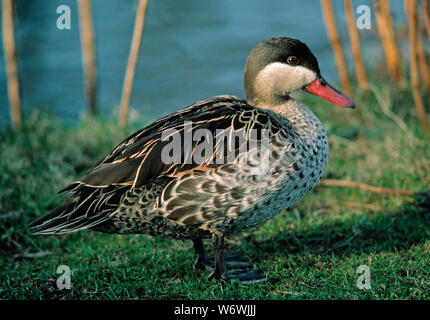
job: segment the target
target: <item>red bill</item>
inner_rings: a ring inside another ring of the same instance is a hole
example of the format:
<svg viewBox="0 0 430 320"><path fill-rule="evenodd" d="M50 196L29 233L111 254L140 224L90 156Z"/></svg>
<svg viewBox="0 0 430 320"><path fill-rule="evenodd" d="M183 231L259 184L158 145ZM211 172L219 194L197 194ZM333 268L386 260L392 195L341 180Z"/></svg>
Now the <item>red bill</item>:
<svg viewBox="0 0 430 320"><path fill-rule="evenodd" d="M321 77L317 77L317 79L312 82L308 85L302 89L322 98L332 103L343 107L354 108L355 104L352 99L342 93L331 86Z"/></svg>

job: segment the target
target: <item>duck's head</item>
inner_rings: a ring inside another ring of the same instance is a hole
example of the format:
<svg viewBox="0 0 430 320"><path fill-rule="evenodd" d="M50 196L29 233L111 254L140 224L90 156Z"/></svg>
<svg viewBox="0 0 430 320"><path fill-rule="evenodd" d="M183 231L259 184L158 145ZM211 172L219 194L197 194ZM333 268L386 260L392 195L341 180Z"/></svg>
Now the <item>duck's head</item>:
<svg viewBox="0 0 430 320"><path fill-rule="evenodd" d="M302 42L298 40L285 37L279 37L266 40L258 44L252 51L247 60L244 75L244 84L247 101L251 104L263 107L279 105L285 103L289 98L291 92L298 90L303 90L311 93L340 106L354 108L354 102L347 96L343 94L328 84L321 75L317 59L306 45Z"/></svg>

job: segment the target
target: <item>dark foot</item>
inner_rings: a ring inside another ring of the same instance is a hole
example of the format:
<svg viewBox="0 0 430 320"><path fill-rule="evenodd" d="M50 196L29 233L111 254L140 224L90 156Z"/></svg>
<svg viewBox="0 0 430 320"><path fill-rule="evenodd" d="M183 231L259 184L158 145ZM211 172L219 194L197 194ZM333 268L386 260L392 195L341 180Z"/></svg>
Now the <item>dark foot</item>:
<svg viewBox="0 0 430 320"><path fill-rule="evenodd" d="M238 281L242 284L248 284L264 282L270 280L259 270L252 270L245 272L241 273L223 274L219 276L218 277L215 271L211 273L208 277L208 280L217 279L221 279L231 283L237 281Z"/></svg>
<svg viewBox="0 0 430 320"><path fill-rule="evenodd" d="M230 270L239 269L246 269L254 267L254 263L245 261L238 253L234 253L224 255L225 267ZM208 267L215 267L215 261L210 259L207 254L197 254L196 261L195 259L194 266L194 270L204 270Z"/></svg>
<svg viewBox="0 0 430 320"><path fill-rule="evenodd" d="M243 261L238 254L223 255L224 237L222 234L213 234L212 239L214 251L215 260L213 272L209 275L208 280L217 279L222 279L228 282L238 281L243 284L257 283L269 280L260 272L262 271L255 270L239 273L226 273L227 266L237 268L248 268L253 266L253 264Z"/></svg>
<svg viewBox="0 0 430 320"><path fill-rule="evenodd" d="M224 259L225 267L230 270L235 269L241 269L252 268L254 265L254 263L245 261L238 253L230 253L232 254L228 254L224 255Z"/></svg>

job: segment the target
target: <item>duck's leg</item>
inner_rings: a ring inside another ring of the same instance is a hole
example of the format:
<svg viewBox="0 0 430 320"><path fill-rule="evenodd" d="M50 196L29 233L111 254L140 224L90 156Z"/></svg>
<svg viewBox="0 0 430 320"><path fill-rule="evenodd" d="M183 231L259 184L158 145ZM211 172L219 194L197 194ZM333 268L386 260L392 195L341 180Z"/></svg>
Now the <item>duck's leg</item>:
<svg viewBox="0 0 430 320"><path fill-rule="evenodd" d="M197 270L205 270L207 266L211 266L211 262L207 253L204 247L203 243L201 239L193 239L193 242L196 255L196 259L194 263L194 269Z"/></svg>
<svg viewBox="0 0 430 320"><path fill-rule="evenodd" d="M227 280L226 274L225 271L225 265L223 253L224 248L224 236L221 234L216 234L214 233L212 237L213 248L214 252L214 257L215 263L214 268L212 272L208 277L209 280L216 279L223 279Z"/></svg>
<svg viewBox="0 0 430 320"><path fill-rule="evenodd" d="M224 240L224 236L221 234L214 234L212 237L215 259L215 263L213 271L208 277L209 280L216 279L222 279L231 282L235 280L239 280L242 284L255 283L262 282L268 280L259 270L253 270L241 273L234 273L230 274L226 273L226 265L223 253Z"/></svg>

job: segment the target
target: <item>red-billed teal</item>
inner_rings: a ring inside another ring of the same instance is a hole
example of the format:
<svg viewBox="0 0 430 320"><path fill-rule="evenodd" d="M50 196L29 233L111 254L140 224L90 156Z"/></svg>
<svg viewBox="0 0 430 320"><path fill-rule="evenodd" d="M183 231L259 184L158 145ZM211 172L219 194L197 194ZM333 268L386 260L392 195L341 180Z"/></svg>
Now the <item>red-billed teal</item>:
<svg viewBox="0 0 430 320"><path fill-rule="evenodd" d="M83 176L62 190L68 194L68 199L61 205L32 223L31 227L36 234L58 234L87 229L110 233L140 233L175 239L192 239L197 257L195 264L197 270L212 264L213 270L209 278L230 280L237 279L245 283L262 281L266 279L259 271L234 272L228 273L227 269L253 266L235 255L223 256L223 237L236 234L267 221L304 196L317 184L326 167L329 151L326 131L316 116L304 105L289 95L296 90L304 90L343 107L354 107L353 101L332 87L322 78L317 60L305 43L290 38L279 37L262 41L252 51L247 60L244 75L245 101L232 96L219 96L198 102L184 109L160 119L133 134L118 145ZM214 250L214 263L209 259L202 242L202 238L212 238Z"/></svg>

